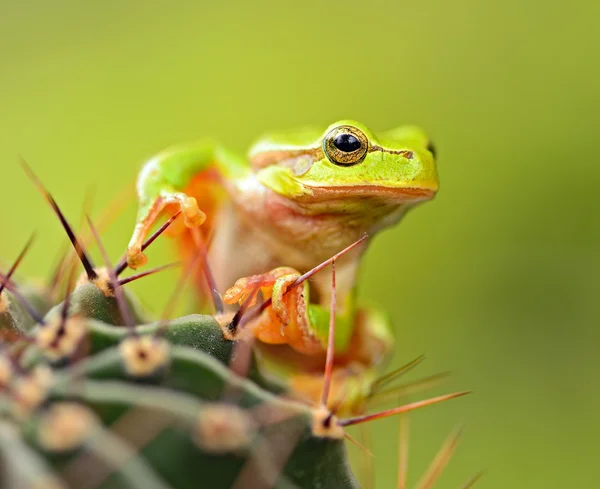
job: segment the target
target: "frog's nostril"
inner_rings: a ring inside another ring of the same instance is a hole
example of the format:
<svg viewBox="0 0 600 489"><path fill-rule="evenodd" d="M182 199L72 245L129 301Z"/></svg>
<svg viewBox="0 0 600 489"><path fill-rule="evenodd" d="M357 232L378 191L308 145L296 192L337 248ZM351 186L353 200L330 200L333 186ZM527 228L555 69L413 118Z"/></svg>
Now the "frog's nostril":
<svg viewBox="0 0 600 489"><path fill-rule="evenodd" d="M436 149L433 143L433 142L430 141L427 147L427 148L432 154L435 159L437 155Z"/></svg>

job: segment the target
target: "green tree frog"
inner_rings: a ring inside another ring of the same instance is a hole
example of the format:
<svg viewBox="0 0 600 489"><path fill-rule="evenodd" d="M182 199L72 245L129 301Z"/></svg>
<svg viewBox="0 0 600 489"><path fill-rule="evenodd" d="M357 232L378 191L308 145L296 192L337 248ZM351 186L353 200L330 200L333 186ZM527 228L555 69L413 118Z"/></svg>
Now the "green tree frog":
<svg viewBox="0 0 600 489"><path fill-rule="evenodd" d="M157 154L144 165L137 182L139 208L136 226L128 248L128 263L134 269L147 261L140 248L153 223L164 213L169 214L181 210L184 222L176 233L185 262L190 265L195 250L191 230L199 226L210 245L208 260L214 273L217 289L223 292L226 303L242 302L259 289L274 303L255 320L254 331L259 341L268 345L284 345L289 351L287 357L296 370L309 371L322 360L327 344L332 279L324 272L286 294L287 288L300 275L366 234L370 236L398 222L410 208L433 197L439 188L433 147L427 135L415 126L403 126L377 135L358 122L343 119L322 130L308 129L267 136L258 141L244 158L211 141L201 141L172 147ZM336 261L338 307L336 317L335 351L338 361L371 367L379 363L391 349L393 342L385 317L377 310L356 307L355 295L358 268L367 241ZM202 270L195 270L197 281L206 294ZM310 390L310 381L304 380L304 390Z"/></svg>

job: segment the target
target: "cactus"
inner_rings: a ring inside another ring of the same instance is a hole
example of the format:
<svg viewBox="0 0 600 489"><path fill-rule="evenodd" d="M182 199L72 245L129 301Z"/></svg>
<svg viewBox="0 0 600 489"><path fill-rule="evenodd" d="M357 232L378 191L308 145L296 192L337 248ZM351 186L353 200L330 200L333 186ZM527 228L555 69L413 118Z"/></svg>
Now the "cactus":
<svg viewBox="0 0 600 489"><path fill-rule="evenodd" d="M46 289L33 288L13 276L33 240L29 241L12 267L0 276L0 474L1 487L12 488L224 488L359 488L346 456L344 427L442 402L464 394L460 392L421 401L374 414L363 413L346 418L327 406L328 387L324 388L323 401L315 406L299 401L286 386L273 380L258 362L248 335L236 335L235 340L227 333L233 324L239 328L252 316L243 305L234 317L195 314L173 319L152 320L123 286L158 270L120 279L125 267L124 260L111 267L92 222L88 223L106 262L104 267L96 267L52 196L33 178L58 216L85 270L76 284L73 269L65 265ZM439 453L419 487L429 488L454 449L457 437L452 437ZM385 386L416 365L416 361L380 379L376 395L385 396ZM148 247L178 216L174 216L145 243ZM326 386L331 378L332 347L323 378ZM61 286L67 290L62 300L57 300ZM471 487L476 477L463 487Z"/></svg>

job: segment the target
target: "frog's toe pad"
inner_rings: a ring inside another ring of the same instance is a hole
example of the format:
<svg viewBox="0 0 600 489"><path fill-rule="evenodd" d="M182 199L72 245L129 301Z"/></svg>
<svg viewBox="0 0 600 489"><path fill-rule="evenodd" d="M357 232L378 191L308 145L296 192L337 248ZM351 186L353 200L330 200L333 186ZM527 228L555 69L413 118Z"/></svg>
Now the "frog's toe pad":
<svg viewBox="0 0 600 489"><path fill-rule="evenodd" d="M135 269L140 267L146 264L148 260L145 254L140 251L128 252L127 259L127 263L130 268Z"/></svg>
<svg viewBox="0 0 600 489"><path fill-rule="evenodd" d="M272 307L278 318L285 327L290 321L290 313L296 316L301 313L298 310L302 296L302 288L299 287L289 290L290 286L301 276L297 273L289 273L278 278L274 285L272 293ZM287 295L287 301L283 298Z"/></svg>
<svg viewBox="0 0 600 489"><path fill-rule="evenodd" d="M240 305L248 299L252 294L253 296L248 305L250 307L255 305L258 291L260 285L260 281L256 280L256 276L249 277L244 277L237 280L234 285L227 290L223 296L224 303L232 304L239 303Z"/></svg>
<svg viewBox="0 0 600 489"><path fill-rule="evenodd" d="M181 208L184 218L184 222L187 227L192 228L197 227L203 224L206 220L206 214L198 208L198 205L196 199L192 197L187 197L181 204Z"/></svg>

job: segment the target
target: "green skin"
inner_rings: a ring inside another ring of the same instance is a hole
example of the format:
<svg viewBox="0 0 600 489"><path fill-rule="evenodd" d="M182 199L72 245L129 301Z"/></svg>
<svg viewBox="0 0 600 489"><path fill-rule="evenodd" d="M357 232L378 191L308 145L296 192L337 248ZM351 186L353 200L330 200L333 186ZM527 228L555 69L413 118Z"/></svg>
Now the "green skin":
<svg viewBox="0 0 600 489"><path fill-rule="evenodd" d="M433 197L438 189L438 177L429 138L417 127L403 126L377 136L359 122L344 120L333 124L324 131L305 130L265 137L252 147L247 161L213 142L204 141L177 146L161 152L146 163L138 179L139 210L136 229L129 246L128 262L134 268L145 263L140 244L166 205L180 206L187 226L192 229L204 222L204 215L185 191L193 178L208 170L217 170L220 185L229 197L218 208L209 259L215 276L218 290L223 291L239 278L264 273L277 267L291 267L303 273L329 258L367 233L371 237L380 230L395 224L412 207ZM336 261L337 291L337 307L335 338L335 352L342 353L347 349L354 329L357 310L354 305L357 269L366 245L367 241ZM323 273L315 275L310 284L310 304L287 312L307 318L306 334L314 340L311 348L297 347L290 341L283 341L302 353L322 353L327 343L331 289L331 275ZM360 147L354 151L337 151L332 141L341 134L353 134ZM379 314L376 320L365 319L368 327L389 346L393 340L385 334ZM275 282L275 289L286 282L286 276ZM285 307L274 300L274 307ZM282 324L274 324L278 332Z"/></svg>

